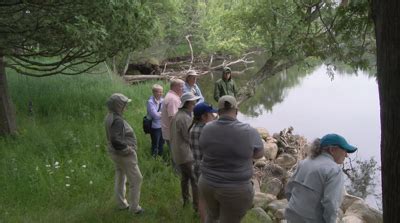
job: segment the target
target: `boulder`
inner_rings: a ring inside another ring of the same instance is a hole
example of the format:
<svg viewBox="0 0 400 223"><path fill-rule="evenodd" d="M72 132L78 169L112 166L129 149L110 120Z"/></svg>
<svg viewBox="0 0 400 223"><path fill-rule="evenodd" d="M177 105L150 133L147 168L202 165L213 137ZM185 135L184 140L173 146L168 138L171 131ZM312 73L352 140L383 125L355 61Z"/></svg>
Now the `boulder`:
<svg viewBox="0 0 400 223"><path fill-rule="evenodd" d="M346 192L344 196L343 201L341 205L341 209L343 212L347 212L345 211L356 201L362 201L362 199L358 197L351 195Z"/></svg>
<svg viewBox="0 0 400 223"><path fill-rule="evenodd" d="M260 159L258 160L254 163L254 167L261 168L262 168L267 165L267 161L265 159L264 157L264 159Z"/></svg>
<svg viewBox="0 0 400 223"><path fill-rule="evenodd" d="M347 216L343 218L342 221L338 221L336 222L349 223L365 223L362 219L356 216Z"/></svg>
<svg viewBox="0 0 400 223"><path fill-rule="evenodd" d="M245 219L248 218L253 220L257 220L257 222L270 223L274 223L274 222L270 216L261 208L259 207L258 207L251 209L246 215ZM249 217L247 216L252 216L253 218ZM256 219L253 219L254 217Z"/></svg>
<svg viewBox="0 0 400 223"><path fill-rule="evenodd" d="M271 194L275 196L278 196L283 187L283 185L282 181L277 178L268 178L270 179L261 185L261 190L262 192Z"/></svg>
<svg viewBox="0 0 400 223"><path fill-rule="evenodd" d="M362 200L356 200L348 207L345 213L345 218L350 216L358 218L362 220L363 222L368 223L382 223L383 221L383 217L381 212L373 208L372 208L368 205Z"/></svg>
<svg viewBox="0 0 400 223"><path fill-rule="evenodd" d="M291 155L286 153L284 153L280 155L278 156L280 157L276 158L275 163L283 168L287 170L291 169L297 162L297 159Z"/></svg>
<svg viewBox="0 0 400 223"><path fill-rule="evenodd" d="M271 160L275 160L277 156L278 152L278 147L276 143L270 142L264 142L264 155L266 159Z"/></svg>
<svg viewBox="0 0 400 223"><path fill-rule="evenodd" d="M264 179L262 183L266 183L270 178L276 178L282 181L286 176L286 171L280 166L276 164L272 163L267 163L263 170L263 175Z"/></svg>
<svg viewBox="0 0 400 223"><path fill-rule="evenodd" d="M275 212L279 210L280 209L285 209L287 206L288 205L288 201L286 199L282 199L280 200L275 200L271 202L267 205L267 209L270 210L275 216Z"/></svg>
<svg viewBox="0 0 400 223"><path fill-rule="evenodd" d="M274 217L278 219L284 219L285 217L284 218L285 208L281 209L279 209L274 213Z"/></svg>
<svg viewBox="0 0 400 223"><path fill-rule="evenodd" d="M253 206L256 207L260 207L264 209L265 211L267 208L268 204L275 200L276 200L276 196L273 195L260 192L256 192L254 196L253 202Z"/></svg>
<svg viewBox="0 0 400 223"><path fill-rule="evenodd" d="M270 136L270 135L267 129L261 127L257 127L256 129L260 135L263 140L264 138L265 142Z"/></svg>

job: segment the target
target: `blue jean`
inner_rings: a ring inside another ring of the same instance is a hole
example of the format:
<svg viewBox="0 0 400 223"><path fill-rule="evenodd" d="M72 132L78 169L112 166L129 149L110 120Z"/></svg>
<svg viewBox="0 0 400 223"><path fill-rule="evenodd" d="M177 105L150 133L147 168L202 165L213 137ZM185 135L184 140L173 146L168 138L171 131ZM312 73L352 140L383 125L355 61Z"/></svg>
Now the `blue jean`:
<svg viewBox="0 0 400 223"><path fill-rule="evenodd" d="M151 135L151 152L154 157L158 155L160 156L163 154L163 150L164 140L162 136L162 133L161 128L156 128L158 129L151 128L150 137Z"/></svg>

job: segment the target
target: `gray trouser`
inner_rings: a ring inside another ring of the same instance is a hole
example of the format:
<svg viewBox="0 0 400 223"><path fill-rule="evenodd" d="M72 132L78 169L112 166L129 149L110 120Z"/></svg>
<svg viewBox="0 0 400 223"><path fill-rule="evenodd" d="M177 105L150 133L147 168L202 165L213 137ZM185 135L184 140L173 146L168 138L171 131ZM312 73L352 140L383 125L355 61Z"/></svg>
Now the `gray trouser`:
<svg viewBox="0 0 400 223"><path fill-rule="evenodd" d="M142 176L139 168L137 164L137 158L136 151L132 152L134 153L124 156L110 154L111 158L114 162L115 166L115 194L118 207L121 209L127 208L129 205L129 210L135 212L141 209L139 205L140 195L140 191L142 180ZM128 201L125 199L126 189L126 180L128 181L129 187L129 192Z"/></svg>
<svg viewBox="0 0 400 223"><path fill-rule="evenodd" d="M250 183L242 185L235 185L231 187L216 187L212 186L200 176L199 183L199 189L200 195L205 201L207 210L207 214L206 223L212 223L217 222L218 219L220 223L239 223L246 213L252 206L254 194L254 190L252 184Z"/></svg>

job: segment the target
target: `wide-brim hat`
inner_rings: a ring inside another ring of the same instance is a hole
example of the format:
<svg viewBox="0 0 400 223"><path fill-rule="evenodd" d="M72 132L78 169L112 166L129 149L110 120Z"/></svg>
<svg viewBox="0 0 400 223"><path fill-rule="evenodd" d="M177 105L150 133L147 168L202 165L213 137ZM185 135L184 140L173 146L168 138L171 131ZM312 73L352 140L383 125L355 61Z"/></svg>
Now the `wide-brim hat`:
<svg viewBox="0 0 400 223"><path fill-rule="evenodd" d="M337 146L342 149L346 151L348 153L355 153L353 152L357 151L357 147L354 146L349 144L344 137L341 136L337 134L331 133L333 134L328 134L322 137L320 141L321 148L329 146Z"/></svg>
<svg viewBox="0 0 400 223"><path fill-rule="evenodd" d="M188 93L184 93L181 97L180 100L181 98L181 103L179 107L180 108L182 108L187 101L196 101L200 99L200 97L199 96L195 96L192 92L186 92Z"/></svg>

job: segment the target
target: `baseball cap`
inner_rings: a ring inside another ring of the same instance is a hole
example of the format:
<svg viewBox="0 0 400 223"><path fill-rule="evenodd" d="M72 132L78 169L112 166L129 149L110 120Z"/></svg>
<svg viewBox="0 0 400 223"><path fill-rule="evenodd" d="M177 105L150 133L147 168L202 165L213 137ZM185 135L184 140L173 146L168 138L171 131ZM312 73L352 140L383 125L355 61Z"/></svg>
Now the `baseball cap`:
<svg viewBox="0 0 400 223"><path fill-rule="evenodd" d="M344 150L348 153L353 153L358 150L357 149L356 147L349 144L348 143L345 138L337 134L327 134L321 138L320 143L322 148L330 145L337 146Z"/></svg>
<svg viewBox="0 0 400 223"><path fill-rule="evenodd" d="M186 75L189 76L198 76L198 75L195 70L190 70L188 71L187 71Z"/></svg>
<svg viewBox="0 0 400 223"><path fill-rule="evenodd" d="M222 109L227 108L227 109L232 108L236 108L237 110L238 106L237 102L235 98L236 97L234 97L230 95L223 95L218 101L218 109ZM228 105L226 107L226 104L230 104Z"/></svg>
<svg viewBox="0 0 400 223"><path fill-rule="evenodd" d="M186 92L188 93L184 93L181 97L180 100L181 98L181 103L179 107L180 108L182 108L187 101L196 101L201 98L199 96L195 96L192 92Z"/></svg>
<svg viewBox="0 0 400 223"><path fill-rule="evenodd" d="M193 112L195 117L196 116L198 117L206 113L217 113L217 110L212 107L212 105L210 105L204 102L203 102L201 103L200 103L195 106Z"/></svg>

